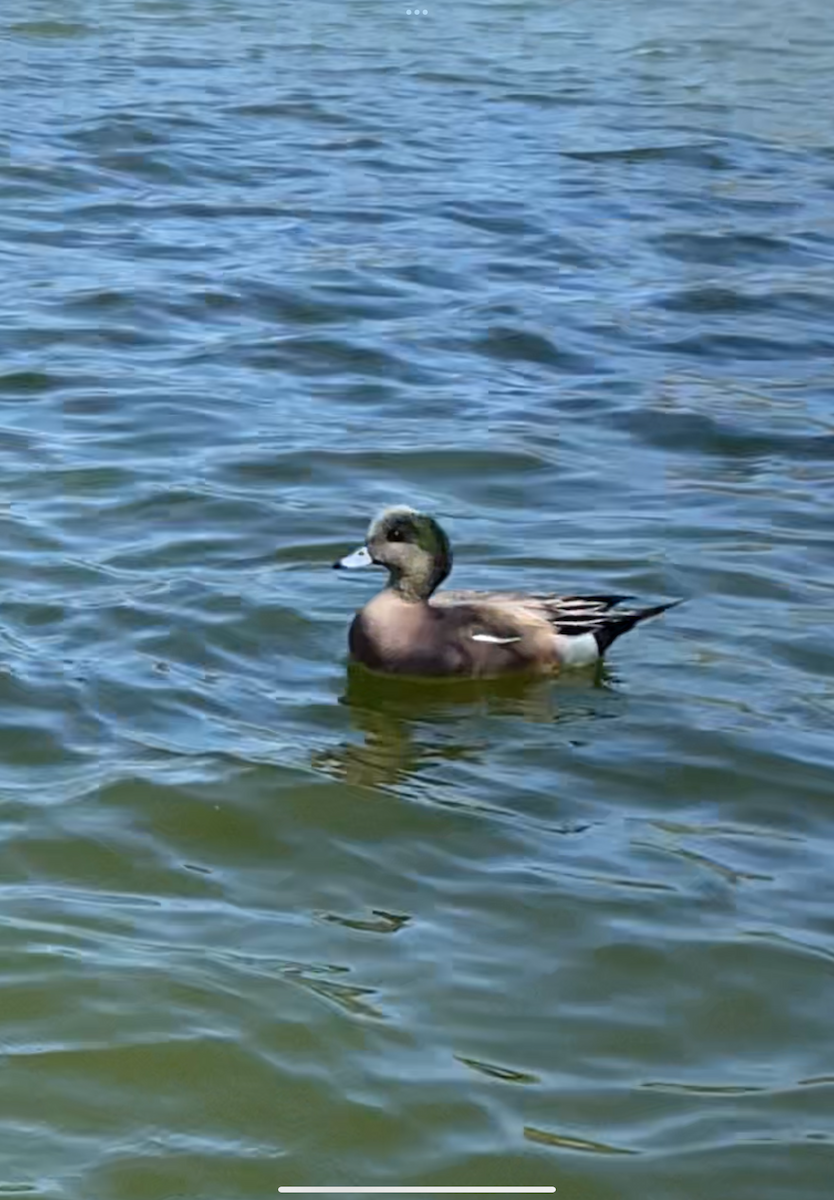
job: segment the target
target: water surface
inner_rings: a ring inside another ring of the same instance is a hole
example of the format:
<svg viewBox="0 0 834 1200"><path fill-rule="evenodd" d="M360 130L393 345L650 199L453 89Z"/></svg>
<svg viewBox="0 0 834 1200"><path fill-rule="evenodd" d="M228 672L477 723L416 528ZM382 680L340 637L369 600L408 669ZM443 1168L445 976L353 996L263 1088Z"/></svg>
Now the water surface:
<svg viewBox="0 0 834 1200"><path fill-rule="evenodd" d="M408 15L406 2L8 0L0 17L0 246L4 284L0 306L0 565L0 919L0 1192L56 1200L273 1200L279 1184L554 1184L563 1200L823 1200L831 1191L834 1125L834 860L832 815L834 399L834 28L823 0L754 4L463 0ZM690 601L617 645L605 675L475 692L379 685L345 669L346 624L375 583L334 576L329 563L360 540L370 515L391 500L435 511L455 541L457 585L605 590Z"/></svg>

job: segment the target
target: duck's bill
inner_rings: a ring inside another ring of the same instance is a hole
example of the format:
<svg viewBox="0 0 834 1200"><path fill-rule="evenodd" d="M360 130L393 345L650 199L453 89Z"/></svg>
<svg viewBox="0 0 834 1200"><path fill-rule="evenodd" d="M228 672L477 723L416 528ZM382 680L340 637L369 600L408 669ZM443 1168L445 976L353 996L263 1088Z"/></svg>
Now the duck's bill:
<svg viewBox="0 0 834 1200"><path fill-rule="evenodd" d="M373 560L367 546L362 546L353 552L338 560L333 564L334 568L352 570L372 566Z"/></svg>

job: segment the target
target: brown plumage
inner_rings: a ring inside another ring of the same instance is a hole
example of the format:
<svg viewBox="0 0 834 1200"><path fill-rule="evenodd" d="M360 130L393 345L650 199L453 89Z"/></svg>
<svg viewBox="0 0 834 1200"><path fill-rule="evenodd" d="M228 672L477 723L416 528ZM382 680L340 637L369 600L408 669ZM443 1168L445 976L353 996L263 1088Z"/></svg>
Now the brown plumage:
<svg viewBox="0 0 834 1200"><path fill-rule="evenodd" d="M451 570L453 554L446 534L433 518L406 508L389 508L371 524L365 546L333 564L344 569L377 564L389 570L388 586L358 612L349 631L350 655L370 668L388 673L422 676L490 677L518 671L546 672L597 662L615 639L641 621L671 608L677 601L642 609L613 611L629 597L617 595L565 596L464 591L436 592Z"/></svg>

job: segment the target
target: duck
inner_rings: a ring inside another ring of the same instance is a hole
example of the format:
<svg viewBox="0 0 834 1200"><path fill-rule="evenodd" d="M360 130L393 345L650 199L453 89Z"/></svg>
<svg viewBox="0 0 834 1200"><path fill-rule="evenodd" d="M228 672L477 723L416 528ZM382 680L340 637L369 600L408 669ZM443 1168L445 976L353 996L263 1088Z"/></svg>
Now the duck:
<svg viewBox="0 0 834 1200"><path fill-rule="evenodd" d="M391 675L420 677L489 678L521 672L543 674L598 664L615 640L645 620L658 616L682 601L676 600L641 608L618 608L632 597L621 595L565 595L447 590L438 590L451 573L453 558L449 537L434 517L399 504L388 508L371 522L364 544L332 564L335 569L350 570L378 566L388 570L388 584L355 614L348 634L350 659L373 671Z"/></svg>

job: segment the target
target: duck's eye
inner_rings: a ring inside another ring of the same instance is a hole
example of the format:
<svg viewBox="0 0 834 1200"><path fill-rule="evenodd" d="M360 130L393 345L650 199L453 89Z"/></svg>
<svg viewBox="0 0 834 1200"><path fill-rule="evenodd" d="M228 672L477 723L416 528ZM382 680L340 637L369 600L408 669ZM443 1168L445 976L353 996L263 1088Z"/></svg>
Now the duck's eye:
<svg viewBox="0 0 834 1200"><path fill-rule="evenodd" d="M399 528L393 528L388 534L387 540L390 542L401 542L405 541L405 536L403 530Z"/></svg>

